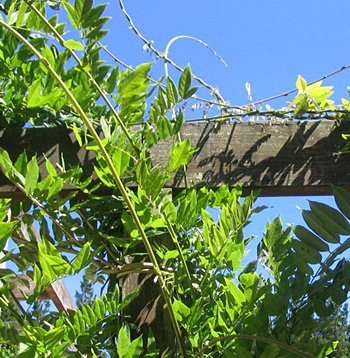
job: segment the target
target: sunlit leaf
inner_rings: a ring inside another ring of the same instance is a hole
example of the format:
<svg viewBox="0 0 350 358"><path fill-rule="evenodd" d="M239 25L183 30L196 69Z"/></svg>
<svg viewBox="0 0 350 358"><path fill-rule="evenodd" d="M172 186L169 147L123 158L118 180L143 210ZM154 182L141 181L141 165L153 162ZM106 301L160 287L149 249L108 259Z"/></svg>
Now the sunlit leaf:
<svg viewBox="0 0 350 358"><path fill-rule="evenodd" d="M191 146L190 140L188 139L184 141L181 141L183 142L173 144L173 145L170 150L170 157L167 165L166 168L167 171L173 171L177 169L182 165L185 165L189 163L192 157L195 150Z"/></svg>

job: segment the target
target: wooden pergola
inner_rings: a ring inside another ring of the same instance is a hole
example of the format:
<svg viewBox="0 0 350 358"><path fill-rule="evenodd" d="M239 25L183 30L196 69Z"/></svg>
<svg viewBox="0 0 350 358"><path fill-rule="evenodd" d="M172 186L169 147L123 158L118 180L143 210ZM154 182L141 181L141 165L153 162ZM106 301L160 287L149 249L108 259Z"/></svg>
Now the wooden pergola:
<svg viewBox="0 0 350 358"><path fill-rule="evenodd" d="M210 122L185 123L181 131L182 140L189 139L197 149L187 170L187 180L190 185L204 186L215 188L227 183L231 186L243 184L244 194L254 189L260 189L263 196L330 195L332 184L350 189L350 154L334 155L343 149L345 142L341 135L350 132L350 123L346 121L339 122L330 120L321 121L291 121L283 123L261 122L254 123ZM7 150L13 160L25 149L28 156L37 155L40 168L41 178L46 176L45 161L47 157L53 164L59 163L63 155L67 167L79 164L83 169L86 176L91 175L93 171L94 153L79 146L73 134L65 129L56 127L37 129L7 129L0 132L0 146ZM74 304L63 284L59 283L50 286L46 293L55 303L59 310L74 309ZM0 173L0 197L23 201L28 199L20 192ZM170 143L166 140L161 142L152 149L151 156L154 164L165 165L168 159ZM176 191L184 189L184 172L180 169L166 186ZM63 195L75 188L66 186L63 190ZM100 188L101 194L109 192L106 188Z"/></svg>

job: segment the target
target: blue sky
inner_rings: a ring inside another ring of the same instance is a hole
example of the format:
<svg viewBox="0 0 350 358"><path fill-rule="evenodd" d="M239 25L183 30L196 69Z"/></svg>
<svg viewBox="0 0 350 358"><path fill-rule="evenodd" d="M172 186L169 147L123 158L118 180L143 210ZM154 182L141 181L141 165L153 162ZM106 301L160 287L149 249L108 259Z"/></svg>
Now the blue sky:
<svg viewBox="0 0 350 358"><path fill-rule="evenodd" d="M214 87L218 87L225 100L229 100L232 105L242 105L248 103L245 82L251 83L253 102L293 89L299 73L309 82L350 63L350 28L349 24L350 2L343 0L332 1L298 0L292 1L270 0L260 1L198 0L186 1L146 0L124 0L124 5L141 33L149 40L154 41L154 47L163 52L169 40L178 35L188 35L196 37L208 43L228 63L227 68L203 46L190 40L179 40L171 48L169 55L176 63L183 67L190 63L193 73L202 78ZM117 0L112 0L104 15L114 17L106 26L110 31L102 43L120 59L133 66L153 60L150 54L142 50L143 42L135 35L120 8ZM261 238L266 223L280 214L284 224L289 223L295 224L302 223L301 213L296 207L308 208L307 197L292 197L288 198L265 198L257 200L260 205L266 205L271 208L257 215L247 229L246 235L256 235ZM336 94L332 98L339 103L341 97L348 98L347 87L350 83L350 69L326 80L324 84L334 86ZM164 62L158 59L152 69L152 77L157 78L164 75ZM268 103L274 108L283 106L294 97L292 96ZM333 199L328 197L308 198L333 204ZM170 68L170 76L178 79L178 72ZM210 98L208 91L201 91L200 95ZM192 114L189 110L188 115L198 117L201 112ZM95 4L105 3L96 0Z"/></svg>
<svg viewBox="0 0 350 358"><path fill-rule="evenodd" d="M138 1L124 0L124 5L141 33L149 40L153 41L156 48L163 52L170 38L180 35L188 35L196 37L206 42L218 52L228 64L227 68L203 46L191 40L179 40L172 45L169 55L175 62L184 67L190 62L193 73L219 89L225 100L229 100L232 105L240 105L248 103L245 82L251 83L253 102L295 88L295 82L299 73L310 82L350 63L350 30L348 19L350 11L350 2L341 0L336 2L316 1L312 0L287 2L275 0L263 1L232 1L214 0L170 1L158 0ZM134 66L152 59L148 53L142 50L143 43L134 33L116 1L112 1L105 13L114 18L105 26L111 30L103 42L121 60ZM272 220L280 213L284 223L298 224L302 221L300 212L296 207L308 208L307 200L303 197L259 199L259 203L274 207L256 216L254 223L248 231L261 236L267 220ZM347 87L350 83L350 69L327 80L325 84L334 86L336 92L333 98L338 103L341 97L348 98ZM164 65L162 60L158 59L153 68L153 77L164 76ZM293 96L269 103L272 107L277 108L292 100ZM332 198L320 197L312 200L320 200L332 203ZM169 73L176 79L179 73L172 68ZM206 97L210 97L209 92L202 92Z"/></svg>

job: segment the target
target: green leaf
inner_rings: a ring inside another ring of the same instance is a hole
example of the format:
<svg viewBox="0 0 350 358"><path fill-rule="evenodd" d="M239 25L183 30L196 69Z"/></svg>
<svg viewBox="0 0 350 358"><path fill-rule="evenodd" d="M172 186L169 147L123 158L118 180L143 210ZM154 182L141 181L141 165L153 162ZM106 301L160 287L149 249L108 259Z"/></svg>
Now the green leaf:
<svg viewBox="0 0 350 358"><path fill-rule="evenodd" d="M186 99L188 97L187 94L189 90L191 85L192 77L190 66L189 63L186 68L183 72L180 78L179 83L179 92L182 99Z"/></svg>
<svg viewBox="0 0 350 358"><path fill-rule="evenodd" d="M81 42L71 39L70 40L64 41L64 43L63 45L67 48L73 50L82 51L84 50L84 46Z"/></svg>
<svg viewBox="0 0 350 358"><path fill-rule="evenodd" d="M172 147L171 148L170 156L166 169L168 172L174 171L182 165L185 165L189 163L192 158L195 149L191 147L190 140L188 139L179 143L174 143Z"/></svg>
<svg viewBox="0 0 350 358"><path fill-rule="evenodd" d="M50 64L50 65L54 67L55 65L55 59L53 54L50 48L49 48L46 44L42 50L41 49L41 54ZM45 71L47 71L46 67L42 69ZM40 65L44 67L42 64Z"/></svg>
<svg viewBox="0 0 350 358"><path fill-rule="evenodd" d="M319 221L324 223L325 226L329 232L341 235L350 235L350 227L349 223L343 215L337 210L323 203L313 202L315 201L309 201L310 206L311 210L317 217Z"/></svg>
<svg viewBox="0 0 350 358"><path fill-rule="evenodd" d="M0 240L1 244L0 245L0 249L2 250L7 238L11 236L14 229L18 223L17 219L16 221L6 222L0 222Z"/></svg>
<svg viewBox="0 0 350 358"><path fill-rule="evenodd" d="M157 126L159 137L159 138L163 140L173 135L173 128L171 124L171 123L167 117L163 116L161 120L159 122Z"/></svg>
<svg viewBox="0 0 350 358"><path fill-rule="evenodd" d="M121 358L125 358L130 344L130 340L127 333L126 332L126 328L124 327L119 330L117 342L117 348L118 356Z"/></svg>
<svg viewBox="0 0 350 358"><path fill-rule="evenodd" d="M48 173L51 177L55 177L57 176L57 172L55 168L48 158L45 162L46 168L48 172Z"/></svg>
<svg viewBox="0 0 350 358"><path fill-rule="evenodd" d="M120 176L122 176L125 172L128 167L130 161L130 157L128 153L125 151L119 148L115 148L112 158L113 164L115 168L119 175Z"/></svg>
<svg viewBox="0 0 350 358"><path fill-rule="evenodd" d="M301 92L305 91L307 86L307 83L305 79L300 75L299 75L297 80L296 83L296 88Z"/></svg>
<svg viewBox="0 0 350 358"><path fill-rule="evenodd" d="M184 112L181 110L179 114L176 117L175 122L173 128L173 135L176 135L180 130L184 121Z"/></svg>
<svg viewBox="0 0 350 358"><path fill-rule="evenodd" d="M139 337L132 341L130 345L129 346L126 356L126 358L136 358L140 357L141 354L143 349L143 341L142 336L139 336Z"/></svg>
<svg viewBox="0 0 350 358"><path fill-rule="evenodd" d="M79 254L77 255L72 267L74 271L79 271L87 265L90 261L90 243L88 242L84 244L84 245L79 252Z"/></svg>
<svg viewBox="0 0 350 358"><path fill-rule="evenodd" d="M78 26L81 28L82 21L87 18L90 14L91 9L93 4L93 0L76 0L74 4L75 12Z"/></svg>
<svg viewBox="0 0 350 358"><path fill-rule="evenodd" d="M94 302L94 306L93 308L96 315L99 319L103 319L106 312L106 308L104 303L101 299L97 298L96 298Z"/></svg>
<svg viewBox="0 0 350 358"><path fill-rule="evenodd" d="M318 218L316 217L312 211L302 210L302 215L305 221L310 228L318 235L323 239L328 242L331 243L339 243L340 239L339 235L335 234L331 234L327 229L327 227L323 222L319 222Z"/></svg>
<svg viewBox="0 0 350 358"><path fill-rule="evenodd" d="M246 300L246 298L243 292L238 288L234 282L225 277L224 279L225 281L226 286L225 289L228 294L229 294L230 300L234 306L235 305L241 306Z"/></svg>
<svg viewBox="0 0 350 358"><path fill-rule="evenodd" d="M93 310L89 305L85 304L84 305L82 308L82 312L84 316L84 318L90 325L94 325L96 323L97 319L95 314Z"/></svg>
<svg viewBox="0 0 350 358"><path fill-rule="evenodd" d="M178 101L178 94L177 89L175 84L170 77L167 77L166 90L168 101L175 105Z"/></svg>
<svg viewBox="0 0 350 358"><path fill-rule="evenodd" d="M191 312L189 307L188 307L182 302L174 298L173 307L176 318L179 322L182 322L185 318L189 316Z"/></svg>
<svg viewBox="0 0 350 358"><path fill-rule="evenodd" d="M27 195L32 193L35 189L37 185L39 177L39 168L37 162L36 156L34 156L30 161L27 166L27 171L25 179L25 190Z"/></svg>
<svg viewBox="0 0 350 358"><path fill-rule="evenodd" d="M72 5L67 2L68 1L63 1L62 3L66 10L68 15L69 20L72 25L75 29L78 29L79 27L79 23L76 12L75 11Z"/></svg>
<svg viewBox="0 0 350 358"><path fill-rule="evenodd" d="M21 1L21 4L19 8L16 22L16 26L18 27L22 27L25 23L24 18L28 8L26 1Z"/></svg>
<svg viewBox="0 0 350 358"><path fill-rule="evenodd" d="M301 94L296 97L296 100L298 101L295 102L296 106L294 112L295 119L296 118L301 118L305 112L306 113L309 109L309 105L308 98L307 94ZM293 103L295 101L294 99Z"/></svg>
<svg viewBox="0 0 350 358"><path fill-rule="evenodd" d="M322 258L319 252L313 248L307 245L302 242L297 240L292 240L292 245L294 249L305 261L310 263L313 264L318 264L320 263Z"/></svg>
<svg viewBox="0 0 350 358"><path fill-rule="evenodd" d="M349 219L350 219L350 192L340 187L334 186L332 188L336 203L339 208L344 215Z"/></svg>
<svg viewBox="0 0 350 358"><path fill-rule="evenodd" d="M292 227L293 231L298 238L307 245L319 251L329 251L329 247L328 244L323 241L317 236L307 229L300 225L298 225Z"/></svg>
<svg viewBox="0 0 350 358"><path fill-rule="evenodd" d="M114 90L117 84L117 80L119 72L119 71L118 67L115 67L112 71L107 80L105 85L105 89L107 93L112 93Z"/></svg>
<svg viewBox="0 0 350 358"><path fill-rule="evenodd" d="M39 260L42 270L44 274L43 285L46 285L52 281L56 280L58 278L72 273L72 269L68 262L62 258L58 251L50 242L43 238L43 243L38 243L38 254Z"/></svg>

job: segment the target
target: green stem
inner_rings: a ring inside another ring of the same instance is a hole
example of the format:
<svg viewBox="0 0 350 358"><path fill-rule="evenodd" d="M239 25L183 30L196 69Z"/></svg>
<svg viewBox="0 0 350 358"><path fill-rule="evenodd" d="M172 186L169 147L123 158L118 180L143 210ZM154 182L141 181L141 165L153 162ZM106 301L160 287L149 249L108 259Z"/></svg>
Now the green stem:
<svg viewBox="0 0 350 358"><path fill-rule="evenodd" d="M258 341L266 343L273 344L285 350L298 355L301 357L306 358L314 358L313 356L307 353L305 353L299 350L289 346L276 340L269 338L245 334L231 334L233 335L228 335L216 338L210 342L197 353L194 357L194 358L198 358L202 353L212 346L219 342L225 341L228 340L238 339Z"/></svg>
<svg viewBox="0 0 350 358"><path fill-rule="evenodd" d="M85 125L96 142L101 154L105 160L108 168L110 171L120 191L134 221L136 225L150 259L154 266L154 270L158 278L159 283L172 323L182 356L186 357L185 349L182 339L179 325L174 312L170 297L170 294L159 266L156 257L146 234L143 228L136 211L122 182L110 157L99 136L86 114L71 91L53 68L46 58L41 55L26 39L11 26L0 19L0 24L7 29L25 45L38 59L47 69L52 75L64 91L74 107L79 114Z"/></svg>

